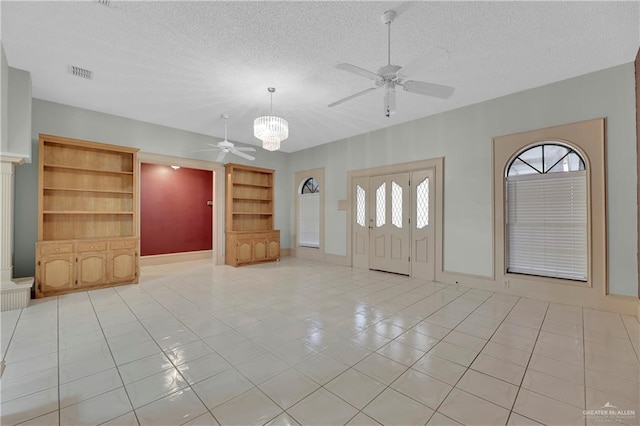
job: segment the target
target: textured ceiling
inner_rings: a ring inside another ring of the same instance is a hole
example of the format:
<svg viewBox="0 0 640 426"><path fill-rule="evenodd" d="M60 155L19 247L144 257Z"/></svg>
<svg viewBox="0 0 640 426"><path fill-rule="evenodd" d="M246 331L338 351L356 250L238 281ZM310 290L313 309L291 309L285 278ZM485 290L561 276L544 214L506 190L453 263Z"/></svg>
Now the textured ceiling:
<svg viewBox="0 0 640 426"><path fill-rule="evenodd" d="M337 63L348 62L373 71L386 64L386 28L379 19L384 11L402 4L397 2L111 2L108 7L94 1L72 2L1 2L2 41L10 66L30 71L33 83L33 97L219 137L224 133L221 113L229 113L229 140L259 145L252 133L252 119L269 111L268 86L275 86L274 113L284 116L290 123L290 138L282 144L282 151L291 152L625 63L632 62L640 43L640 3L628 2L415 2L392 26L392 63L405 66L437 45L448 50L449 57L425 67L411 78L457 87L454 94L448 101L398 91L397 114L388 120L383 113L383 91L375 91L331 109L327 104L372 86L372 81L334 68ZM80 79L67 73L70 64L94 70L93 80Z"/></svg>

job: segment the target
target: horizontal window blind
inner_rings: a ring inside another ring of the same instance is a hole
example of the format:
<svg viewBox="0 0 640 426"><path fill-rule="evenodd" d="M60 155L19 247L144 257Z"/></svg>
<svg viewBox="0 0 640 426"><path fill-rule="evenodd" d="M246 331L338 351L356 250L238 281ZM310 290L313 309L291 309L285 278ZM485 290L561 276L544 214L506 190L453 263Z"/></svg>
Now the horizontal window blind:
<svg viewBox="0 0 640 426"><path fill-rule="evenodd" d="M320 202L320 193L311 193L300 195L300 200L299 243L300 246L318 248L319 244Z"/></svg>
<svg viewBox="0 0 640 426"><path fill-rule="evenodd" d="M507 225L507 272L576 280L587 281L587 178L585 170L576 172L554 173L507 177Z"/></svg>

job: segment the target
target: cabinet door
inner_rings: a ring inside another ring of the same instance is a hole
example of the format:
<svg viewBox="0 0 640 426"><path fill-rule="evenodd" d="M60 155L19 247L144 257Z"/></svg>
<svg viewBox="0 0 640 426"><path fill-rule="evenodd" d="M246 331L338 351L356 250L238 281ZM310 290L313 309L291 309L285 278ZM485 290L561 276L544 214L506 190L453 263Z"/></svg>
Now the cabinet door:
<svg viewBox="0 0 640 426"><path fill-rule="evenodd" d="M137 255L136 250L128 249L130 250L114 250L110 252L109 259L110 257L109 266L109 279L110 283L137 282Z"/></svg>
<svg viewBox="0 0 640 426"><path fill-rule="evenodd" d="M268 259L279 259L280 255L280 248L279 239L271 238L270 238L268 242L267 253Z"/></svg>
<svg viewBox="0 0 640 426"><path fill-rule="evenodd" d="M265 239L260 238L255 240L254 241L254 261L262 261L267 259L267 240Z"/></svg>
<svg viewBox="0 0 640 426"><path fill-rule="evenodd" d="M248 263L252 261L252 247L251 240L238 240L236 244L236 263L239 264L244 263Z"/></svg>
<svg viewBox="0 0 640 426"><path fill-rule="evenodd" d="M75 288L75 279L74 274L75 266L73 253L68 254L52 255L45 255L41 257L37 264L38 268L37 293L45 295L57 292L67 291Z"/></svg>
<svg viewBox="0 0 640 426"><path fill-rule="evenodd" d="M85 287L101 285L108 283L107 272L107 257L106 252L88 252L78 254L77 259L77 266L76 277L78 287Z"/></svg>

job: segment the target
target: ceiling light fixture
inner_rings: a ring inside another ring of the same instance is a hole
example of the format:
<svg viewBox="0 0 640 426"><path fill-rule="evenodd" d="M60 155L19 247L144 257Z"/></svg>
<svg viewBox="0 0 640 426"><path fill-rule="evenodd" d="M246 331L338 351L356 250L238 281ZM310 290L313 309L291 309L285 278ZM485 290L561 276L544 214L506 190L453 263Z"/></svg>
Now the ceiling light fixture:
<svg viewBox="0 0 640 426"><path fill-rule="evenodd" d="M254 120L254 136L262 141L264 149L271 151L279 150L281 141L287 139L289 130L287 120L273 115L273 93L277 90L271 86L267 89L271 97L271 102L270 115L263 116L259 117Z"/></svg>

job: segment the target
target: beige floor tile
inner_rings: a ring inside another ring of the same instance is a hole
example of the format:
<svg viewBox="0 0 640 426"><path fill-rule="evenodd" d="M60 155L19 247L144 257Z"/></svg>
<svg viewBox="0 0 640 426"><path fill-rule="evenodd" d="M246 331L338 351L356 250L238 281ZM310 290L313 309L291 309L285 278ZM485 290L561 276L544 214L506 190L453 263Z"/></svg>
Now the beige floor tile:
<svg viewBox="0 0 640 426"><path fill-rule="evenodd" d="M346 364L320 353L297 365L295 368L319 384L323 385L337 376L349 368Z"/></svg>
<svg viewBox="0 0 640 426"><path fill-rule="evenodd" d="M397 339L380 348L377 353L393 360L406 366L411 366L420 358L425 355L425 352L399 342Z"/></svg>
<svg viewBox="0 0 640 426"><path fill-rule="evenodd" d="M300 424L288 414L283 412L283 413L273 419L265 424L264 426L299 426Z"/></svg>
<svg viewBox="0 0 640 426"><path fill-rule="evenodd" d="M522 387L529 390L580 408L585 408L585 404L584 387L569 381L542 373L534 370L528 370L525 375L522 385Z"/></svg>
<svg viewBox="0 0 640 426"><path fill-rule="evenodd" d="M437 339L441 339L445 337L452 329L435 324L428 322L422 321L414 326L412 329L421 334Z"/></svg>
<svg viewBox="0 0 640 426"><path fill-rule="evenodd" d="M445 359L463 366L468 367L473 361L480 350L471 350L443 341L441 341L428 352L431 355Z"/></svg>
<svg viewBox="0 0 640 426"><path fill-rule="evenodd" d="M560 346L548 344L548 343L537 342L535 346L534 353L543 356L565 362L579 366L584 366L584 355L582 350L571 350Z"/></svg>
<svg viewBox="0 0 640 426"><path fill-rule="evenodd" d="M377 422L373 419L365 414L361 412L360 412L348 422L345 426L377 426L381 424Z"/></svg>
<svg viewBox="0 0 640 426"><path fill-rule="evenodd" d="M229 369L217 375L193 385L192 388L208 408L212 409L237 396L255 387L249 380L233 369Z"/></svg>
<svg viewBox="0 0 640 426"><path fill-rule="evenodd" d="M391 388L435 410L445 398L452 388L452 386L445 383L425 374L413 369L410 369L392 383Z"/></svg>
<svg viewBox="0 0 640 426"><path fill-rule="evenodd" d="M446 336L443 341L477 352L481 350L487 342L487 340L483 339L454 330Z"/></svg>
<svg viewBox="0 0 640 426"><path fill-rule="evenodd" d="M207 412L207 409L191 389L188 388L174 393L154 402L137 409L136 414L141 426L149 425L150 426L161 424L181 424L199 417L203 414Z"/></svg>
<svg viewBox="0 0 640 426"><path fill-rule="evenodd" d="M473 370L468 370L456 386L458 388L502 407L510 411L518 391L518 387L509 383L484 374Z"/></svg>
<svg viewBox="0 0 640 426"><path fill-rule="evenodd" d="M509 415L509 411L482 399L458 389L453 389L439 408L439 412L465 425L491 425L506 424Z"/></svg>
<svg viewBox="0 0 640 426"><path fill-rule="evenodd" d="M527 367L531 356L531 352L524 351L495 342L491 341L482 349L482 354L513 363L522 367Z"/></svg>
<svg viewBox="0 0 640 426"><path fill-rule="evenodd" d="M540 423L528 418L514 412L511 412L507 426L538 426L542 424Z"/></svg>
<svg viewBox="0 0 640 426"><path fill-rule="evenodd" d="M242 364L237 367L241 373L255 384L258 385L282 372L288 368L288 365L279 359L268 353L266 353Z"/></svg>
<svg viewBox="0 0 640 426"><path fill-rule="evenodd" d="M640 387L637 381L634 381L623 379L617 376L611 376L605 373L589 370L585 370L585 381L587 387L609 393L613 399L616 396L631 400L640 400Z"/></svg>
<svg viewBox="0 0 640 426"><path fill-rule="evenodd" d="M585 420L583 414L583 409L578 408L530 391L526 389L520 389L513 411L521 415L547 425L553 425L562 426L583 424Z"/></svg>
<svg viewBox="0 0 640 426"><path fill-rule="evenodd" d="M289 369L261 384L259 388L283 409L287 409L313 392L318 389L319 385L303 374L294 369Z"/></svg>
<svg viewBox="0 0 640 426"><path fill-rule="evenodd" d="M388 388L365 408L363 412L383 425L410 425L425 424L435 411L403 395L392 389Z"/></svg>
<svg viewBox="0 0 640 426"><path fill-rule="evenodd" d="M386 385L390 384L405 371L406 371L408 367L376 353L369 356L353 367L360 372L365 374Z"/></svg>
<svg viewBox="0 0 640 426"><path fill-rule="evenodd" d="M214 416L222 426L229 425L257 426L263 425L280 414L282 409L256 388L255 388L219 406L211 411Z"/></svg>
<svg viewBox="0 0 640 426"><path fill-rule="evenodd" d="M515 385L519 386L524 375L525 368L502 360L481 354L480 353L476 359L470 367L472 369Z"/></svg>
<svg viewBox="0 0 640 426"><path fill-rule="evenodd" d="M530 361L528 369L533 370L567 380L582 386L584 385L584 369L576 365L556 360L535 354L533 354Z"/></svg>
<svg viewBox="0 0 640 426"><path fill-rule="evenodd" d="M429 426L456 426L460 425L460 423L438 412L435 412L427 424Z"/></svg>
<svg viewBox="0 0 640 426"><path fill-rule="evenodd" d="M386 388L387 386L354 369L349 369L325 385L324 388L330 391L358 409L362 409L365 406Z"/></svg>
<svg viewBox="0 0 640 426"><path fill-rule="evenodd" d="M451 385L455 385L462 376L466 370L466 368L460 365L432 355L427 354L411 367L417 370Z"/></svg>
<svg viewBox="0 0 640 426"><path fill-rule="evenodd" d="M320 426L344 424L357 414L358 410L326 390L321 388L292 407L287 412L297 421L303 425Z"/></svg>

